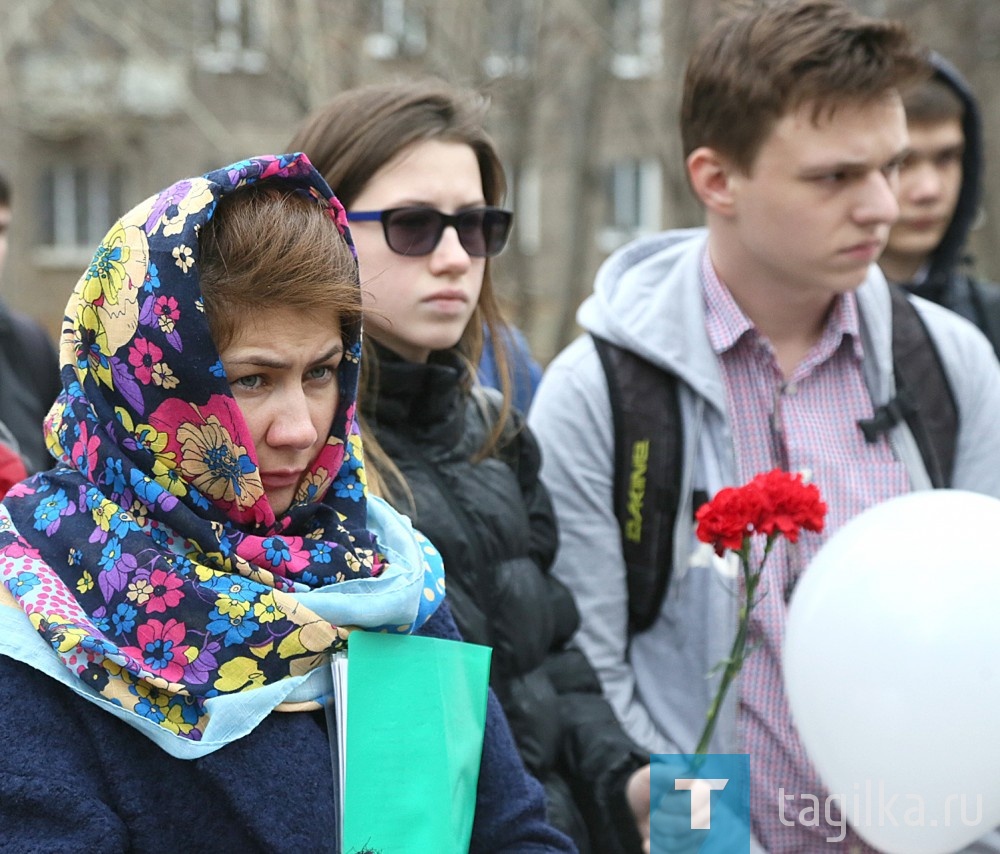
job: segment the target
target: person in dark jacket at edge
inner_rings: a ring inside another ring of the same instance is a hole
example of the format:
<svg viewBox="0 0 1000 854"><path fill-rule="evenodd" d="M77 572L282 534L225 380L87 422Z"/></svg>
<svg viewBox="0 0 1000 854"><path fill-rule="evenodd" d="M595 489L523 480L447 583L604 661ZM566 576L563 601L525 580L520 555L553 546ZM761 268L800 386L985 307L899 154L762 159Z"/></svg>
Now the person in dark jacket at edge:
<svg viewBox="0 0 1000 854"><path fill-rule="evenodd" d="M965 243L981 215L983 156L980 108L969 86L957 69L939 54L931 53L932 77L903 96L911 148L901 170L898 197L901 217L893 227L879 264L887 278L914 293L950 309L974 322L987 336L1000 356L1000 284L976 278L972 270L973 261Z"/></svg>
<svg viewBox="0 0 1000 854"><path fill-rule="evenodd" d="M639 852L648 834L649 790L635 784L650 758L622 730L587 659L568 643L580 621L571 593L549 573L558 541L549 495L539 480L540 456L536 441L511 404L511 380L499 308L490 279L489 259L505 246L512 214L499 208L506 184L500 158L482 123L487 103L474 92L427 80L366 86L342 92L307 118L288 145L306 153L344 203L358 250L366 321L366 371L359 396L368 475L374 492L388 498L443 554L449 602L464 639L493 647L491 683L507 716L526 767L546 788L549 822L571 836L582 853ZM475 384L484 323L491 328L503 393Z"/></svg>
<svg viewBox="0 0 1000 854"><path fill-rule="evenodd" d="M61 389L57 353L53 341L38 322L24 314L12 309L0 297L0 444L0 498L7 488L27 474L50 468L55 462L46 449L43 433L42 422ZM10 184L4 175L0 173L0 275L6 263L10 228L12 223L12 194ZM24 470L19 478L7 472L21 471L14 454L20 457ZM8 447L13 453L4 453Z"/></svg>

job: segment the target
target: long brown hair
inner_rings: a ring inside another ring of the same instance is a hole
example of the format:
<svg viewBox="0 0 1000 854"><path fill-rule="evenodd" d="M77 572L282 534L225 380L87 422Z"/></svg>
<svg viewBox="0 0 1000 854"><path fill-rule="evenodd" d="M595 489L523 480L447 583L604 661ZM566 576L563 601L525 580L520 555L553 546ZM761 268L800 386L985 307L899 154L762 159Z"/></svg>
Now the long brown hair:
<svg viewBox="0 0 1000 854"><path fill-rule="evenodd" d="M290 141L288 151L304 151L348 210L372 177L404 149L418 142L433 140L469 145L479 163L484 197L488 205L500 205L506 192L506 178L496 147L484 127L488 102L476 92L430 79L420 81L368 85L342 92L307 118ZM489 455L498 443L510 414L512 393L502 315L491 280L490 263L487 258L479 301L455 349L468 362L470 383L482 353L484 324L489 331L496 355L503 399L499 417L476 459ZM411 498L403 476L376 442L362 415L370 487L395 499ZM378 392L377 364L367 343L362 365L359 401L372 403Z"/></svg>

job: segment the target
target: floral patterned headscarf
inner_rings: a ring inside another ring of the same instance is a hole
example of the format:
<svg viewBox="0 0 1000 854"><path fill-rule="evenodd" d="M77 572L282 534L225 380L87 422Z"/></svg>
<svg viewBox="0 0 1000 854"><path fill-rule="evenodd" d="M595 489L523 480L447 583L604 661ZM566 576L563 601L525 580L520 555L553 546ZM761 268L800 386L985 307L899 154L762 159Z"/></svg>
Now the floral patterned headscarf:
<svg viewBox="0 0 1000 854"><path fill-rule="evenodd" d="M424 554L437 555L424 540L416 562L379 541L369 528L361 443L354 415L361 345L359 334L345 329L345 356L339 368L340 397L330 434L285 514L276 516L265 495L249 430L235 401L207 323L199 283L199 233L224 195L253 182L275 182L316 201L354 251L343 208L303 154L253 158L170 187L132 209L111 228L71 296L64 322L61 353L63 391L45 422L46 439L59 465L11 489L0 512L0 603L18 607L90 699L110 705L189 742L202 741L218 700L276 685L291 686L318 667L327 652L341 648L351 627L412 632L435 608L442 589ZM271 692L261 716L289 695L284 688Z"/></svg>

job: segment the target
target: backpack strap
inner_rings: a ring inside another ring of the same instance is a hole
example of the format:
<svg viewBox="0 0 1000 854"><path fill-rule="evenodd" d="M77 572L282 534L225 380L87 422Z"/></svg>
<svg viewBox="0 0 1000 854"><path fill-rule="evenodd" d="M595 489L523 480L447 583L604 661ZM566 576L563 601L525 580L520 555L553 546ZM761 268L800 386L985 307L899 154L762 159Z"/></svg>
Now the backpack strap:
<svg viewBox="0 0 1000 854"><path fill-rule="evenodd" d="M975 315L974 322L986 335L992 344L996 353L1000 358L1000 285L994 282L975 279L970 277L968 281L969 297Z"/></svg>
<svg viewBox="0 0 1000 854"><path fill-rule="evenodd" d="M598 336L591 335L608 383L614 439L613 503L620 530L627 575L630 635L648 628L658 614L671 578L675 522L679 507L683 441L677 376ZM914 305L900 287L890 287L892 310L892 348L897 394L890 402L876 409L874 417L858 422L868 442L872 442L903 419L912 431L934 488L948 487L952 480L959 419L958 408L936 345Z"/></svg>
<svg viewBox="0 0 1000 854"><path fill-rule="evenodd" d="M679 505L682 458L682 427L676 376L597 336L592 337L608 382L615 445L613 497L615 513L619 523L627 574L630 634L649 628L658 613L669 584L672 569L674 530Z"/></svg>
<svg viewBox="0 0 1000 854"><path fill-rule="evenodd" d="M936 345L919 313L903 289L893 285L890 289L892 308L892 343L893 365L897 394L889 403L877 408L873 418L857 422L868 442L877 442L879 434L886 432L901 420L905 420L915 438L932 484L936 489L950 486L953 474L959 419L958 407Z"/></svg>

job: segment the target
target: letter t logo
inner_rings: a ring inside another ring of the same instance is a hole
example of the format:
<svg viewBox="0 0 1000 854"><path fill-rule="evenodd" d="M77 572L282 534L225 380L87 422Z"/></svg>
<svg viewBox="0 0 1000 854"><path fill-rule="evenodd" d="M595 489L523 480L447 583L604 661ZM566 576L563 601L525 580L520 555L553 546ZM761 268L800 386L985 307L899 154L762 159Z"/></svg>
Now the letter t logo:
<svg viewBox="0 0 1000 854"><path fill-rule="evenodd" d="M724 789L729 781L725 778L694 779L688 778L676 778L674 786L675 790L687 790L691 792L691 830L710 829L711 825L711 791Z"/></svg>

